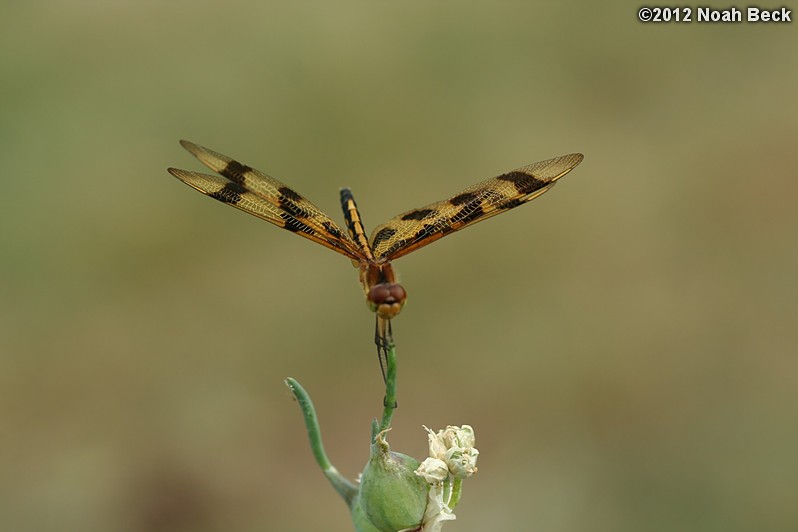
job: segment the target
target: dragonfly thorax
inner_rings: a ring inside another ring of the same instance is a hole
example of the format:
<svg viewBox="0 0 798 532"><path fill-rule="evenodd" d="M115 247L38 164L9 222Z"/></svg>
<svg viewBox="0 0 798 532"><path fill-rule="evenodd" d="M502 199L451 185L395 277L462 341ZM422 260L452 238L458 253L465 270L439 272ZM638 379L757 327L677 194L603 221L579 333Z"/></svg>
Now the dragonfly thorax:
<svg viewBox="0 0 798 532"><path fill-rule="evenodd" d="M367 296L367 303L370 309L383 319L390 320L401 312L407 296L405 289L400 284L394 283L381 283L373 285L368 291Z"/></svg>

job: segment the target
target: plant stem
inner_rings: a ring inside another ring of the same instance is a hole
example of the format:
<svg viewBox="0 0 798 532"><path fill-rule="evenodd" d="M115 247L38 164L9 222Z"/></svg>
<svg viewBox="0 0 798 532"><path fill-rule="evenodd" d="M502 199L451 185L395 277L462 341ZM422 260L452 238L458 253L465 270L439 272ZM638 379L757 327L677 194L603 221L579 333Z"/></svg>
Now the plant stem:
<svg viewBox="0 0 798 532"><path fill-rule="evenodd" d="M386 391L384 399L384 409L378 432L384 431L390 427L391 422L394 411L397 406L396 397L396 389L397 367L395 348L393 340L389 337L386 355L386 380L385 378Z"/></svg>
<svg viewBox="0 0 798 532"><path fill-rule="evenodd" d="M455 478L452 485L452 489L448 505L450 509L454 509L458 503L461 495L461 489L462 479Z"/></svg>
<svg viewBox="0 0 798 532"><path fill-rule="evenodd" d="M312 452L318 464L339 495L350 505L357 492L357 486L339 473L329 460L324 450L319 425L314 406L308 394L296 380L289 377L284 381L302 410Z"/></svg>

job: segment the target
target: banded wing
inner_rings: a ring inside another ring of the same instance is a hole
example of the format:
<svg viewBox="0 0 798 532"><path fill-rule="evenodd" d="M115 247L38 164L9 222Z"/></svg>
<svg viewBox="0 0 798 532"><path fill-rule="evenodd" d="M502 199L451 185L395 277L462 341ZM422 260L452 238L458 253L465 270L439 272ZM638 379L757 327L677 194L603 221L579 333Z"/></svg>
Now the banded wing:
<svg viewBox="0 0 798 532"><path fill-rule="evenodd" d="M222 176L192 172L173 168L168 168L168 172L193 188L209 196L332 249L356 261L362 259L362 254L353 240L317 207L285 184L257 170L242 164L228 157L182 139L181 145L204 164Z"/></svg>
<svg viewBox="0 0 798 532"><path fill-rule="evenodd" d="M583 154L575 153L531 164L474 185L451 198L400 214L374 230L371 235L370 242L376 261L389 261L405 255L453 232L528 202L544 193L553 186L557 180L569 172L583 160Z"/></svg>

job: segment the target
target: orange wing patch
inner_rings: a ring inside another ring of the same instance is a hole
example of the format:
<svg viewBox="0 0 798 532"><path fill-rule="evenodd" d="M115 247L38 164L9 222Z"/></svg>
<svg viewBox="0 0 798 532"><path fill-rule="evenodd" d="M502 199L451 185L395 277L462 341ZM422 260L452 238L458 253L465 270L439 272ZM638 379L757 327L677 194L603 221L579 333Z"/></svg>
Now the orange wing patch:
<svg viewBox="0 0 798 532"><path fill-rule="evenodd" d="M400 214L375 229L371 234L370 243L376 260L380 262L393 260L418 249L448 234L511 209L528 202L544 193L554 185L556 180L568 173L583 160L583 155L575 153L531 164L474 185L451 198Z"/></svg>

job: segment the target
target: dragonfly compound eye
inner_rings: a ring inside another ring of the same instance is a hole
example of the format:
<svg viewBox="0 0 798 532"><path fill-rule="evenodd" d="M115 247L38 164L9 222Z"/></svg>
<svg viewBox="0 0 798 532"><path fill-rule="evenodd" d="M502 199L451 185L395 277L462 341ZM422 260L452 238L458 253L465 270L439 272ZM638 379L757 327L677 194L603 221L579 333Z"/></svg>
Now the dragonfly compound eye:
<svg viewBox="0 0 798 532"><path fill-rule="evenodd" d="M381 283L370 287L367 297L368 306L372 311L377 313L381 318L390 319L398 315L401 311L407 296L405 289L400 284L390 283Z"/></svg>

